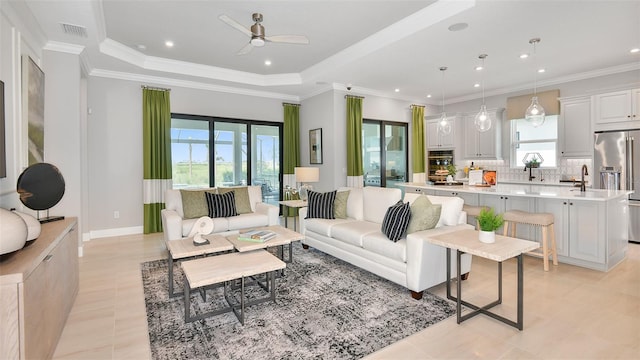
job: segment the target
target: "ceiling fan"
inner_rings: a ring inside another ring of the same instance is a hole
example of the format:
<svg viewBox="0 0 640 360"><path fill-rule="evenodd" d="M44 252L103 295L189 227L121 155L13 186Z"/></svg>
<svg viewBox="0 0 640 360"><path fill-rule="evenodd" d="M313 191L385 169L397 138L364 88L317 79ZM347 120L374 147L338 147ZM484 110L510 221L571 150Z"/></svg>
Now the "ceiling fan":
<svg viewBox="0 0 640 360"><path fill-rule="evenodd" d="M264 27L261 23L263 19L262 13L253 13L252 18L255 23L248 29L238 22L225 15L220 15L219 19L234 28L240 31L250 37L250 42L237 53L237 55L243 55L248 53L255 47L261 47L265 45L265 42L273 42L295 44L309 44L309 41L306 36L300 35L283 35L265 36L265 31Z"/></svg>

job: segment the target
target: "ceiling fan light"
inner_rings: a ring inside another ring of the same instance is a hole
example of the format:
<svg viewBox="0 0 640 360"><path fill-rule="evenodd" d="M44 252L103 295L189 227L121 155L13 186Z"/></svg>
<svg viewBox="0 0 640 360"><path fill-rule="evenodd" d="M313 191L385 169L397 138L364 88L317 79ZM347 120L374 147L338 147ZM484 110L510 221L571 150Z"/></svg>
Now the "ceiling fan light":
<svg viewBox="0 0 640 360"><path fill-rule="evenodd" d="M537 96L534 96L530 105L526 110L525 115L525 120L535 127L541 126L545 120L545 111L543 107L539 104Z"/></svg>
<svg viewBox="0 0 640 360"><path fill-rule="evenodd" d="M255 47L261 47L265 45L265 43L264 39L257 37L253 37L250 41L251 44Z"/></svg>
<svg viewBox="0 0 640 360"><path fill-rule="evenodd" d="M482 105L481 108L480 112L477 113L474 119L474 123L476 128L479 132L485 132L491 129L492 121L486 109L486 105Z"/></svg>

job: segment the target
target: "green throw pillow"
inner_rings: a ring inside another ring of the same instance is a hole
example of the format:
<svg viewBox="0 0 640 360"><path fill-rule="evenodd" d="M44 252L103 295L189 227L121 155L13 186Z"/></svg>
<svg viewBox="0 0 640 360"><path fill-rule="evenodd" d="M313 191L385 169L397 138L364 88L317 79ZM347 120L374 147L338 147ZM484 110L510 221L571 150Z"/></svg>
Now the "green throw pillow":
<svg viewBox="0 0 640 360"><path fill-rule="evenodd" d="M184 217L186 219L198 218L204 216L208 216L208 209L205 197L205 190L180 190L182 202ZM211 193L215 193L215 190L212 190Z"/></svg>
<svg viewBox="0 0 640 360"><path fill-rule="evenodd" d="M234 190L235 201L237 214L241 214L252 213L249 196L248 189L247 187L233 187L231 188L218 188L218 193L223 194Z"/></svg>
<svg viewBox="0 0 640 360"><path fill-rule="evenodd" d="M347 202L350 190L345 191L338 191L334 203L334 217L337 219L347 219Z"/></svg>
<svg viewBox="0 0 640 360"><path fill-rule="evenodd" d="M423 230L433 229L437 224L440 217L442 206L439 204L432 204L427 196L421 195L415 200L411 206L411 216L407 230L407 234Z"/></svg>

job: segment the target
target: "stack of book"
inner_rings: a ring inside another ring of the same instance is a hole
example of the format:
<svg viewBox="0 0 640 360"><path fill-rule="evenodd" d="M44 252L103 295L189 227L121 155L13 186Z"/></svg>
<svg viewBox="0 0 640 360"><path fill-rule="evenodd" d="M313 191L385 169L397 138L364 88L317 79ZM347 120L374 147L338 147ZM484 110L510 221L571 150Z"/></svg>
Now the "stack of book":
<svg viewBox="0 0 640 360"><path fill-rule="evenodd" d="M275 237L276 233L272 231L268 230L253 230L245 232L239 234L238 239L243 241L258 242L260 243L265 242Z"/></svg>

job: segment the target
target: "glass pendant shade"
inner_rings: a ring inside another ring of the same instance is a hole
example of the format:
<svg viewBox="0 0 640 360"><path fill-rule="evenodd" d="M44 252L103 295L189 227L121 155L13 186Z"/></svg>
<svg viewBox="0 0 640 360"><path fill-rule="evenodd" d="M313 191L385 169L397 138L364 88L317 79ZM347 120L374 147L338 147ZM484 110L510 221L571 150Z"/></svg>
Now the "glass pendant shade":
<svg viewBox="0 0 640 360"><path fill-rule="evenodd" d="M525 120L535 127L541 126L545 120L545 111L543 107L539 104L537 96L533 96L531 104L526 110L525 115Z"/></svg>
<svg viewBox="0 0 640 360"><path fill-rule="evenodd" d="M443 112L440 120L438 124L438 131L444 135L447 135L451 133L452 128L450 123L447 118L446 114Z"/></svg>
<svg viewBox="0 0 640 360"><path fill-rule="evenodd" d="M480 112L477 113L475 117L474 122L476 129L480 132L485 132L491 129L492 121L486 109L486 105L482 105L481 108Z"/></svg>

